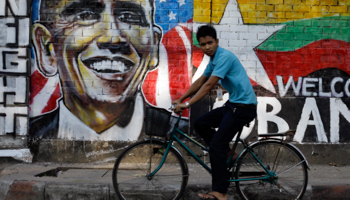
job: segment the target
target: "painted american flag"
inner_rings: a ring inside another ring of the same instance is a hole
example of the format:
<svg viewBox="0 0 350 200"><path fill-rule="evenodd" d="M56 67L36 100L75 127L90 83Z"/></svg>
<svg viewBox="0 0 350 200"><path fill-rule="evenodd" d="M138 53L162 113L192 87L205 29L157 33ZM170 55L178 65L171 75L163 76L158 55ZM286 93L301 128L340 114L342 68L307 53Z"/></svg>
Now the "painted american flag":
<svg viewBox="0 0 350 200"><path fill-rule="evenodd" d="M192 69L192 59L191 55L192 49L192 30L193 8L193 2L189 0L157 0L155 3L156 8L155 17L155 21L163 30L163 38L160 46L159 65L157 69L148 73L143 85L143 92L146 100L151 104L159 107L168 108L170 107L171 100L175 100L183 95L191 85ZM183 116L188 117L188 111L183 112Z"/></svg>

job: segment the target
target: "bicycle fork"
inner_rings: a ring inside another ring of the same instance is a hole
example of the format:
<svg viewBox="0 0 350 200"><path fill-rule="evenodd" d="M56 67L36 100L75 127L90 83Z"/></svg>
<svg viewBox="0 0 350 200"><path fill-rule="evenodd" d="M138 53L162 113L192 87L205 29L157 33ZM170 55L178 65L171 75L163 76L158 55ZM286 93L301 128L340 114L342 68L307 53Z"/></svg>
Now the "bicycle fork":
<svg viewBox="0 0 350 200"><path fill-rule="evenodd" d="M146 176L148 180L152 180L153 176L158 172L163 165L167 156L169 152L171 147L172 141L170 141L166 147L165 152L164 149L157 148L153 148L153 153L150 157L150 161L149 172ZM153 154L155 155L157 153L161 153L163 156L161 161L158 167L152 172L152 156Z"/></svg>

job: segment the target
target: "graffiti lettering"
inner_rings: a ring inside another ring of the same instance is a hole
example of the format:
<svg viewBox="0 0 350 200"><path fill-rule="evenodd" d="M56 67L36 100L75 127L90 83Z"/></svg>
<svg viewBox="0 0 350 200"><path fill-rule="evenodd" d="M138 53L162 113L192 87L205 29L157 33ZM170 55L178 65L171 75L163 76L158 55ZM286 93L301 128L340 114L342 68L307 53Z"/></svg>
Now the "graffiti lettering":
<svg viewBox="0 0 350 200"><path fill-rule="evenodd" d="M316 129L317 136L318 142L327 142L328 139L327 139L320 113L317 105L316 102L315 98L306 98L306 100L303 108L301 117L297 126L296 133L294 140L299 141L297 142L302 142L303 136L304 133L305 135L306 130L309 125L314 126ZM310 119L312 115L313 119Z"/></svg>
<svg viewBox="0 0 350 200"><path fill-rule="evenodd" d="M13 73L14 74L22 74L27 73L28 69L27 64L27 52L26 48L19 48L15 49L5 48L0 48L0 65L0 73L5 74L3 73L9 74Z"/></svg>
<svg viewBox="0 0 350 200"><path fill-rule="evenodd" d="M272 122L276 124L278 128L279 131L285 131L289 129L289 126L287 122L282 118L276 115L281 111L282 107L281 103L279 102L277 98L269 97L263 98L265 97L258 97L258 107L257 113L259 123L258 124L258 132L261 133L267 133L268 131L268 122ZM269 105L273 107L269 110L271 111L267 111Z"/></svg>
<svg viewBox="0 0 350 200"><path fill-rule="evenodd" d="M18 104L22 104L26 103L26 94L27 92L26 87L22 87L28 84L25 77L14 77L6 76L4 77L0 77L0 103L3 104L12 104L10 105ZM15 98L10 98L7 96L12 96Z"/></svg>
<svg viewBox="0 0 350 200"><path fill-rule="evenodd" d="M1 1L0 2L0 16L8 16L9 14L8 12L10 11L13 16L28 16L27 7L27 0L3 0Z"/></svg>
<svg viewBox="0 0 350 200"><path fill-rule="evenodd" d="M2 0L0 3L0 26L6 29L2 31L0 43L0 128L0 135L11 134L15 136L18 135L27 135L28 123L28 92L29 60L30 22L28 4L31 1L23 0Z"/></svg>
<svg viewBox="0 0 350 200"><path fill-rule="evenodd" d="M335 97L339 98L344 97L350 97L350 79L345 79L341 77L334 77L331 81L329 85L324 85L323 77L321 78L299 77L296 83L294 81L293 76L290 76L285 86L283 83L283 76L275 76L278 84L278 91L280 96L282 97L286 96L288 91L291 89L293 90L295 96L314 97L318 96L321 97ZM324 88L327 88L328 86L329 90L325 92Z"/></svg>
<svg viewBox="0 0 350 200"><path fill-rule="evenodd" d="M27 125L28 121L27 123L28 108L26 107L8 107L10 106L5 107L0 105L0 126L2 127L0 130L0 135L11 134L22 135L26 135L28 126Z"/></svg>
<svg viewBox="0 0 350 200"><path fill-rule="evenodd" d="M6 42L6 46L9 47L15 47L27 45L29 44L29 29L30 25L29 18L17 19L19 18L5 18L7 28L5 33L6 33L4 42Z"/></svg>
<svg viewBox="0 0 350 200"><path fill-rule="evenodd" d="M339 137L339 128L340 116L343 116L349 123L350 121L350 111L348 107L341 101L341 99L334 98L330 98L330 119L331 117L330 126L330 142L335 143L339 142L340 138Z"/></svg>
<svg viewBox="0 0 350 200"><path fill-rule="evenodd" d="M312 142L327 142L336 143L340 142L341 131L340 130L340 119L343 118L350 124L350 110L346 104L339 98L329 98L329 109L329 120L323 120L320 111L321 106L317 104L316 99L311 97L305 98L304 104L302 108L297 107L280 102L284 99L278 99L274 97L258 97L258 103L257 116L258 124L257 122L258 133L265 133L269 132L268 125L272 123L277 127L277 132L282 132L291 129L296 129L296 133L294 140L298 142L303 142L304 138L309 134L308 128L313 127L316 137ZM293 108L294 112L290 112L289 106ZM328 132L325 127L330 127ZM324 124L324 122L329 122L329 124ZM293 120L294 117L297 120ZM301 113L298 111L301 110Z"/></svg>

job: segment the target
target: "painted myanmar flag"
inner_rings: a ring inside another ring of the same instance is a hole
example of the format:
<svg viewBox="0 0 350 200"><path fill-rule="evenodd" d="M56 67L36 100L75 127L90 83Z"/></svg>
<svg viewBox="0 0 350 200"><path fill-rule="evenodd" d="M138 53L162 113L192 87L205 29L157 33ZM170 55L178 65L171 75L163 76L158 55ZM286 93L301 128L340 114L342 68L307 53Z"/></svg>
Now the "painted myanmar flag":
<svg viewBox="0 0 350 200"><path fill-rule="evenodd" d="M282 76L284 85L292 75L295 82L299 77L304 77L321 70L328 71L334 69L340 70L350 75L350 16L339 16L337 17L328 17L295 21L285 22L285 27L278 31L267 40L256 48L255 51L273 84L277 85L276 76Z"/></svg>

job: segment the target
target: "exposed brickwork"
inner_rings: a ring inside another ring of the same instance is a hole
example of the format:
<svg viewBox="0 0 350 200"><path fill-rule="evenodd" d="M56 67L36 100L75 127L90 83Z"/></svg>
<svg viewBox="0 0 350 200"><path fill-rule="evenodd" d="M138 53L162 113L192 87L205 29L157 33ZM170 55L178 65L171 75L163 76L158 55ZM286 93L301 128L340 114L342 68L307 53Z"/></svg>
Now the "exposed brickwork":
<svg viewBox="0 0 350 200"><path fill-rule="evenodd" d="M11 186L6 197L6 200L43 200L44 198L43 188L44 188L43 184L39 182L29 181L15 181ZM41 189L42 187L42 191Z"/></svg>
<svg viewBox="0 0 350 200"><path fill-rule="evenodd" d="M256 23L260 24L273 23L280 23L295 20L311 18L343 15L344 16L349 16L350 5L349 1L343 0L339 1L335 0L309 0L305 1L297 0L269 0L261 1L237 0L240 10L241 10L244 22L248 24L250 23L254 24ZM261 13L261 11L266 11L266 13Z"/></svg>
<svg viewBox="0 0 350 200"><path fill-rule="evenodd" d="M350 196L350 185L340 185L338 186L331 186L333 187L325 186L312 186L312 199L332 200L337 200L337 199L341 200L344 199L344 200L349 198Z"/></svg>

